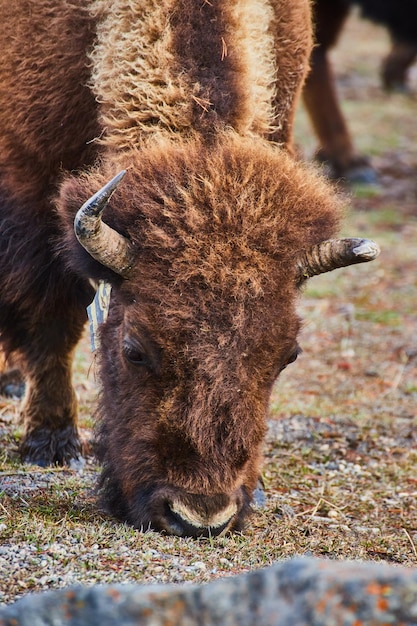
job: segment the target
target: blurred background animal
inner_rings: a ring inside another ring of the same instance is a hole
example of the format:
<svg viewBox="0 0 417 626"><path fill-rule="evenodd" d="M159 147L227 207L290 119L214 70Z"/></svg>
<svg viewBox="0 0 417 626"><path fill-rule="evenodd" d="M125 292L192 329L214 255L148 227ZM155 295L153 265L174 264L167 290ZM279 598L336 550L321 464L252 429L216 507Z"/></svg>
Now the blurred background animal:
<svg viewBox="0 0 417 626"><path fill-rule="evenodd" d="M320 162L325 163L330 177L351 182L374 183L377 179L376 174L367 156L357 153L349 127L341 108L329 56L330 50L336 45L348 17L355 6L360 8L361 15L387 28L391 41L391 49L382 63L381 78L384 88L390 91L408 91L407 80L408 70L417 57L417 2L413 0L316 0L314 7L314 14L316 45L311 56L311 70L304 87L303 96L304 102L319 142L316 158Z"/></svg>

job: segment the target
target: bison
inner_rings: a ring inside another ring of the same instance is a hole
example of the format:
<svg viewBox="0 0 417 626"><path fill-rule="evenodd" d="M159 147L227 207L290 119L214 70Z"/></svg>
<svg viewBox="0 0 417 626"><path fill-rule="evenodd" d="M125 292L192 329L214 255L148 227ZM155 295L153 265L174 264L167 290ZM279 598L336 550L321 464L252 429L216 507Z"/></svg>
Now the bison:
<svg viewBox="0 0 417 626"><path fill-rule="evenodd" d="M0 1L2 56L0 71L0 165L1 219L0 323L3 351L23 373L27 384L21 412L25 430L21 446L23 460L41 465L67 463L80 456L76 397L71 384L72 357L86 320L86 307L94 296L93 284L110 284L111 294L107 320L100 326L97 452L103 468L100 483L101 499L110 513L142 530L150 528L182 536L214 535L243 526L258 477L269 396L277 375L299 355L296 304L301 285L313 275L376 257L377 245L363 239L332 239L339 223L341 203L321 178L290 156L293 113L307 68L312 39L308 0L111 0L21 0L17 3Z"/></svg>
<svg viewBox="0 0 417 626"><path fill-rule="evenodd" d="M349 128L339 104L329 57L329 52L336 44L352 7L357 4L365 17L387 27L392 40L392 47L383 65L382 76L384 86L388 89L405 89L406 72L417 56L417 3L413 0L316 0L314 7L314 14L316 45L312 51L311 70L305 83L303 97L308 112L320 144L316 156L319 161L326 164L330 177L337 179L341 178L349 182L358 182L371 183L376 182L376 175L367 157L356 152Z"/></svg>

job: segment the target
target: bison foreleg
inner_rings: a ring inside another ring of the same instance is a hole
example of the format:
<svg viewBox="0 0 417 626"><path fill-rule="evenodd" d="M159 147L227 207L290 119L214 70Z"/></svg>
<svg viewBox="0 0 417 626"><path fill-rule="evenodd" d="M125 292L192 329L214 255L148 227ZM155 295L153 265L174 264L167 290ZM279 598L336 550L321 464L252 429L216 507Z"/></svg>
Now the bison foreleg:
<svg viewBox="0 0 417 626"><path fill-rule="evenodd" d="M60 357L55 355L45 355L41 362L37 360L29 364L26 381L26 392L21 413L22 419L25 429L24 438L21 447L21 454L24 461L43 466L54 464L67 464L73 459L79 458L81 450L77 429L77 399L71 383L71 357Z"/></svg>
<svg viewBox="0 0 417 626"><path fill-rule="evenodd" d="M80 459L81 447L77 429L77 399L72 384L72 363L74 347L82 330L82 316L75 325L73 318L71 324L54 320L32 329L32 340L19 347L19 358L25 378L26 390L21 409L21 417L24 427L24 433L21 449L22 458L25 462L43 466L59 464L64 465L75 459Z"/></svg>

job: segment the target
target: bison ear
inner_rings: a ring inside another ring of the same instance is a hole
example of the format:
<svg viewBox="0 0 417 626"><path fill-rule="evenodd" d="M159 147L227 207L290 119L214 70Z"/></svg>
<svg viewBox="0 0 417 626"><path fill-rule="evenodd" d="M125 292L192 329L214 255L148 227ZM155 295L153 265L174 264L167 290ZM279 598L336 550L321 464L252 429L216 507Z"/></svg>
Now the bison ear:
<svg viewBox="0 0 417 626"><path fill-rule="evenodd" d="M102 221L102 214L106 206L126 172L124 169L86 201L76 214L74 222L74 229L78 241L91 256L102 265L123 277L127 278L133 263L133 247L128 239Z"/></svg>
<svg viewBox="0 0 417 626"><path fill-rule="evenodd" d="M380 250L376 243L368 239L350 238L341 239L327 240L310 248L302 253L297 260L297 282L300 284L310 277L324 273L339 268L355 264L374 260L379 254Z"/></svg>

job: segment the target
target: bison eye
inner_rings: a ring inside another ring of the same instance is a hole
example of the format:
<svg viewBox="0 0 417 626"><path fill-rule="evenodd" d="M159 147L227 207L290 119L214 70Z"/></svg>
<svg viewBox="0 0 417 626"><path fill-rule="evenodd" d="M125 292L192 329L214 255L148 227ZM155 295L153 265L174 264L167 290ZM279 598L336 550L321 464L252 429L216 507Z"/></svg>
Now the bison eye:
<svg viewBox="0 0 417 626"><path fill-rule="evenodd" d="M145 366L149 365L149 361L145 352L141 345L128 339L124 339L122 348L123 354L127 361L137 366Z"/></svg>
<svg viewBox="0 0 417 626"><path fill-rule="evenodd" d="M302 352L302 349L297 345L296 349L294 350L293 351L281 367L281 371L286 368L289 364L293 363Z"/></svg>

